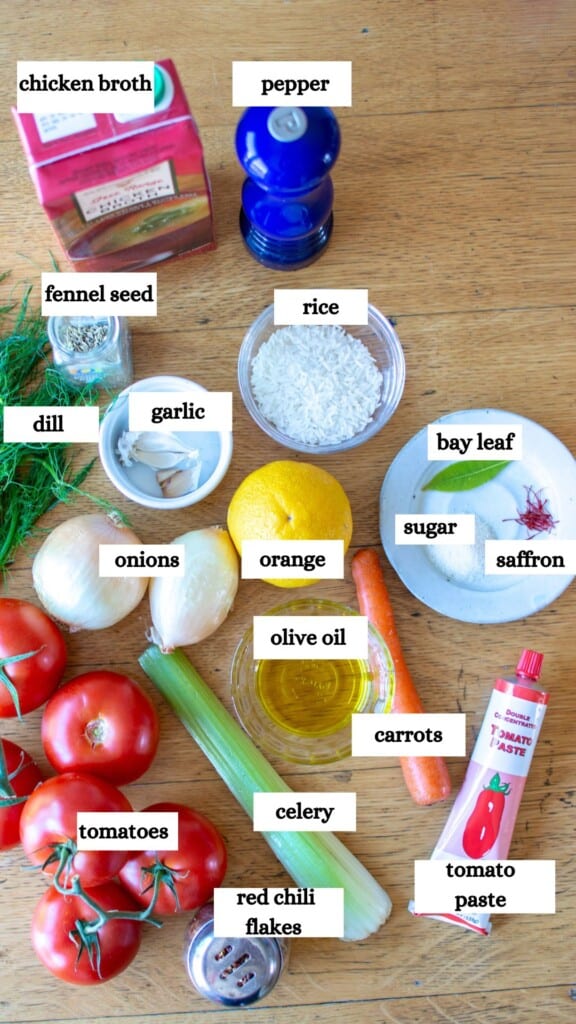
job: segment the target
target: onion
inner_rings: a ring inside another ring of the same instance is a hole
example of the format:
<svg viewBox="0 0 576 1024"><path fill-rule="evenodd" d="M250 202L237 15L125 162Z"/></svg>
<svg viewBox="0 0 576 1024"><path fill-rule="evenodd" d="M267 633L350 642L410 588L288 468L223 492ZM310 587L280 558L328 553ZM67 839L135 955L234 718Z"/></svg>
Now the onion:
<svg viewBox="0 0 576 1024"><path fill-rule="evenodd" d="M142 544L134 532L106 514L96 513L74 517L56 527L47 538L35 556L32 569L34 586L40 600L49 613L75 631L81 629L101 629L113 625L125 617L140 603L146 591L149 580L143 577L100 577L99 572L99 544Z"/></svg>
<svg viewBox="0 0 576 1024"><path fill-rule="evenodd" d="M151 639L166 652L172 651L175 647L198 643L213 633L222 623L230 612L238 586L239 575L237 554L227 531L217 527L188 532L171 542L185 547L184 576L161 576L152 578L149 592L152 621Z"/></svg>

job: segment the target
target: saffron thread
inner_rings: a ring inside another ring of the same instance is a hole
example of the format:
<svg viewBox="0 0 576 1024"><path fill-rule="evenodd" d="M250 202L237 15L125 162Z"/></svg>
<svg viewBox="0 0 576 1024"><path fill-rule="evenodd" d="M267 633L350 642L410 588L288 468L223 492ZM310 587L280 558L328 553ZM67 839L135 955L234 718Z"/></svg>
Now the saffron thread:
<svg viewBox="0 0 576 1024"><path fill-rule="evenodd" d="M542 497L543 489L536 491L533 486L525 486L526 496L526 506L524 510L517 509L518 516L502 520L505 522L512 521L524 526L529 532L528 540L533 539L537 534L542 532L551 533L560 521L555 520L548 507L549 499Z"/></svg>

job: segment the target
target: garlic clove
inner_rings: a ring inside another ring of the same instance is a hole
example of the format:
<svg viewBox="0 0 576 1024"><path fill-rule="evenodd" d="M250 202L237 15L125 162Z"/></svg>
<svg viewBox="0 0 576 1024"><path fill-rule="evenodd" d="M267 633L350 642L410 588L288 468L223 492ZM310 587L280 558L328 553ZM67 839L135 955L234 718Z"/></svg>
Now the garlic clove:
<svg viewBox="0 0 576 1024"><path fill-rule="evenodd" d="M168 498L179 497L197 489L201 468L201 463L199 459L196 463L181 469L162 469L157 472L156 477L162 491L163 497Z"/></svg>
<svg viewBox="0 0 576 1024"><path fill-rule="evenodd" d="M149 431L140 432L126 431L119 437L117 451L123 466L129 467L135 462L143 463L155 469L170 469L182 462L184 458L198 458L198 450L189 448L172 434Z"/></svg>
<svg viewBox="0 0 576 1024"><path fill-rule="evenodd" d="M171 469L181 462L183 457L183 452L163 451L153 451L136 449L136 461L147 465L155 469Z"/></svg>

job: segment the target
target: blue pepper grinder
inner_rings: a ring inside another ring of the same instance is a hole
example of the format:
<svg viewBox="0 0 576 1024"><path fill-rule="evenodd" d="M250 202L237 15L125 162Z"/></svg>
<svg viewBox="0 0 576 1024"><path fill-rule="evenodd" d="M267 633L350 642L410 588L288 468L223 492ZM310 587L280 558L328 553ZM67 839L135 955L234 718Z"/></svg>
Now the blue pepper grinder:
<svg viewBox="0 0 576 1024"><path fill-rule="evenodd" d="M325 107L251 107L241 116L236 133L236 150L238 158L248 177L243 184L240 228L247 248L258 262L271 269L294 270L307 265L319 257L329 240L333 224L333 187L329 173L339 155L340 133L338 123L332 111Z"/></svg>

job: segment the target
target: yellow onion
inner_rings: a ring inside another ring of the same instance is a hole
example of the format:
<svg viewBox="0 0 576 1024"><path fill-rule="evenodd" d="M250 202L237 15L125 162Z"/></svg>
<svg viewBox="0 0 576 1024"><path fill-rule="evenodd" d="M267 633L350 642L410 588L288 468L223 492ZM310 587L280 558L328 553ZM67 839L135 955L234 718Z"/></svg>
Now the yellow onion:
<svg viewBox="0 0 576 1024"><path fill-rule="evenodd" d="M99 544L142 544L134 532L120 523L112 516L96 513L74 517L56 527L49 535L37 553L33 563L33 583L41 603L54 618L70 626L71 630L107 628L120 621L138 605L144 596L149 580L143 577L104 577L99 575Z"/></svg>
<svg viewBox="0 0 576 1024"><path fill-rule="evenodd" d="M178 647L197 643L209 636L220 626L230 612L237 590L239 577L238 556L227 531L217 527L188 532L171 542L185 547L184 576L158 576L151 580L149 593L152 622L151 638L166 652Z"/></svg>

